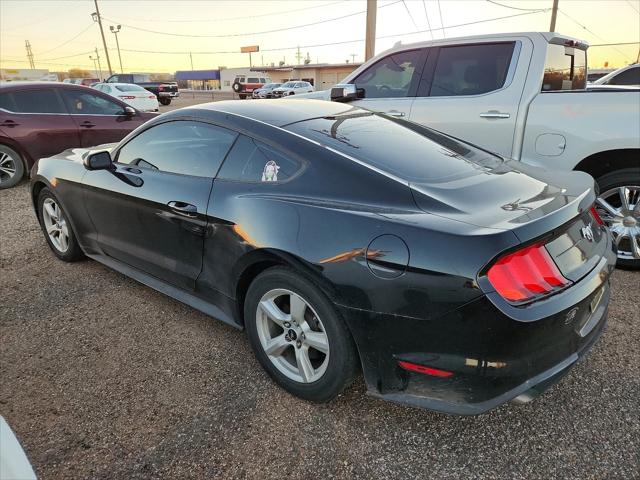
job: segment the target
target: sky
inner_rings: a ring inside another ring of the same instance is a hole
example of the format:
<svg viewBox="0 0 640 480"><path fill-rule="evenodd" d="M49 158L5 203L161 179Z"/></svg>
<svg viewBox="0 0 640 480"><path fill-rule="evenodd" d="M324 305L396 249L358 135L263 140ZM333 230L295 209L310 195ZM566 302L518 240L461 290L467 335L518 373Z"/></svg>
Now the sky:
<svg viewBox="0 0 640 480"><path fill-rule="evenodd" d="M193 69L211 69L249 66L248 54L239 53L242 46L259 45L260 53L253 54L253 65L277 63L299 63L296 58L297 46L303 58L308 54L312 62L342 63L346 61L364 61L364 49L366 0L279 0L275 1L225 0L198 1L176 0L98 0L113 71L120 71L115 38L108 26L121 24L121 31L118 35L124 72L172 72ZM24 40L30 41L36 67L63 72L75 67L93 69L94 48L98 48L102 66L106 71L106 62L98 25L90 18L95 9L93 0L58 1L0 0L0 68L28 68ZM519 31L549 31L552 0L494 0L443 0L378 0L376 54L399 42L408 43L436 38ZM640 0L559 0L559 10L555 31L585 40L593 46L589 50L589 68L619 67L636 61L640 45L594 46L600 44L640 42Z"/></svg>

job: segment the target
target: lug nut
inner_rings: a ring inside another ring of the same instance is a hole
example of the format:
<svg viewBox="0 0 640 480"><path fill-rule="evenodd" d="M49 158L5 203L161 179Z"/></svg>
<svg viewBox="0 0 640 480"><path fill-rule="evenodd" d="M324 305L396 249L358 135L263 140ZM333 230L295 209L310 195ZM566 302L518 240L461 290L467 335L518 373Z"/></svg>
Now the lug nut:
<svg viewBox="0 0 640 480"><path fill-rule="evenodd" d="M290 328L291 324L288 322L284 322L284 326L287 328Z"/></svg>
<svg viewBox="0 0 640 480"><path fill-rule="evenodd" d="M299 339L296 343L296 347L299 348L300 348L302 343L301 342Z"/></svg>

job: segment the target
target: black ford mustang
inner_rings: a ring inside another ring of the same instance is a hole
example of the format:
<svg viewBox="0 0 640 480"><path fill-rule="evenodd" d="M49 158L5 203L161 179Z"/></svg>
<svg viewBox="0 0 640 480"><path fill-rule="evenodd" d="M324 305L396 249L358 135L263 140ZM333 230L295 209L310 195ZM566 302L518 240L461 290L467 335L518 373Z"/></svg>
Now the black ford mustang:
<svg viewBox="0 0 640 480"><path fill-rule="evenodd" d="M116 145L72 150L38 161L32 172L32 198L47 241L57 257L70 262L85 255L238 328L245 328L258 360L278 384L296 395L314 401L328 401L342 391L362 367L369 392L386 399L457 414L478 414L510 400L527 401L560 378L591 347L604 328L609 298L609 277L617 260L610 236L594 209L594 182L586 173L547 173L500 157L429 129L343 104L301 100L285 102L222 102L172 111L144 124Z"/></svg>

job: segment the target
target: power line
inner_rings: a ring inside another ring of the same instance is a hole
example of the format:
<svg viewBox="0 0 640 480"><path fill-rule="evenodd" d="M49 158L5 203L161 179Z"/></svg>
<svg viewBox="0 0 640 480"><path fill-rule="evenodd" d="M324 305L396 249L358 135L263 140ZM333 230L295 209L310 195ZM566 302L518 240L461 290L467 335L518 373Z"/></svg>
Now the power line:
<svg viewBox="0 0 640 480"><path fill-rule="evenodd" d="M595 37L602 41L606 43L607 41L579 22L566 13L562 10L558 8L559 12L570 20L577 25L581 27ZM628 60L629 58L625 53L618 49L614 47L614 51L615 50Z"/></svg>
<svg viewBox="0 0 640 480"><path fill-rule="evenodd" d="M626 3L630 5L629 6L635 10L638 14L640 14L640 10L634 6L631 2L632 1L626 0Z"/></svg>
<svg viewBox="0 0 640 480"><path fill-rule="evenodd" d="M366 13L366 10L361 11L333 18L305 24L264 31L215 35L189 34L184 34L146 29L144 28L132 26L120 21L104 17L103 18L135 30L162 35L183 37L196 38L220 38L237 37L275 33L313 26L355 16ZM397 0L377 8L384 8L401 2L403 0Z"/></svg>
<svg viewBox="0 0 640 480"><path fill-rule="evenodd" d="M544 9L538 9L520 8L502 4L493 0L485 0L486 2L494 4L505 8L522 11L528 11L535 12L543 10Z"/></svg>
<svg viewBox="0 0 640 480"><path fill-rule="evenodd" d="M338 1L335 1L331 3L295 9L290 9L258 15L245 15L237 17L231 17L211 19L174 19L160 20L145 18L147 19L133 18L129 18L126 20L158 23L214 23L228 21L252 19L278 15L279 16L290 13L309 10L319 8L325 8L334 5L347 2L349 0L342 0Z"/></svg>
<svg viewBox="0 0 640 480"><path fill-rule="evenodd" d="M427 24L428 29L431 30L431 28L428 14L426 4L426 0L422 0L424 10ZM433 35L430 31L430 35L431 39L433 39Z"/></svg>
<svg viewBox="0 0 640 480"><path fill-rule="evenodd" d="M43 52L38 53L38 55L44 55L60 48L66 45L79 37L87 31L92 27L93 27L93 23L91 23L77 34L68 40L57 46Z"/></svg>
<svg viewBox="0 0 640 480"><path fill-rule="evenodd" d="M613 43L595 44L591 44L590 43L589 48L595 47L610 46L615 46L632 45L636 45L640 44L640 41L635 41L633 42L625 42Z"/></svg>
<svg viewBox="0 0 640 480"><path fill-rule="evenodd" d="M440 2L440 0L437 0L438 9L439 13L440 21L440 25L442 26L442 30L443 36L444 37L446 38L446 34L445 29L443 22L442 12Z"/></svg>
<svg viewBox="0 0 640 480"><path fill-rule="evenodd" d="M418 27L405 1L406 0L402 0L402 4L403 4L407 12L407 13L411 20L416 30L418 29Z"/></svg>

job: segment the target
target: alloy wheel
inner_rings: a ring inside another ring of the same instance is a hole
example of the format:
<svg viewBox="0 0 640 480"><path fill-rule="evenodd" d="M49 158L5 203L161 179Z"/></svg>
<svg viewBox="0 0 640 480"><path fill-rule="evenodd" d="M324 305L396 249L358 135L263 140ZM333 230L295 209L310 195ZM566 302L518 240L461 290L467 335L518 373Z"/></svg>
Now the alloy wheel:
<svg viewBox="0 0 640 480"><path fill-rule="evenodd" d="M20 159L16 159L8 153L4 152L0 152L0 183L8 182L10 180L16 175L16 163Z"/></svg>
<svg viewBox="0 0 640 480"><path fill-rule="evenodd" d="M51 198L46 198L43 203L43 211L42 213L45 226L46 232L52 244L59 252L64 253L69 249L69 232L66 219L63 214L61 209L55 200Z"/></svg>
<svg viewBox="0 0 640 480"><path fill-rule="evenodd" d="M596 207L599 214L611 231L618 249L618 259L627 260L640 260L640 186L621 186L604 191L597 200Z"/></svg>
<svg viewBox="0 0 640 480"><path fill-rule="evenodd" d="M326 371L329 359L330 349L329 340L321 320L307 301L299 295L289 290L283 289L274 289L265 293L258 304L256 315L256 323L258 336L262 347L265 353L277 370L292 380L302 383L311 383L320 379Z"/></svg>

